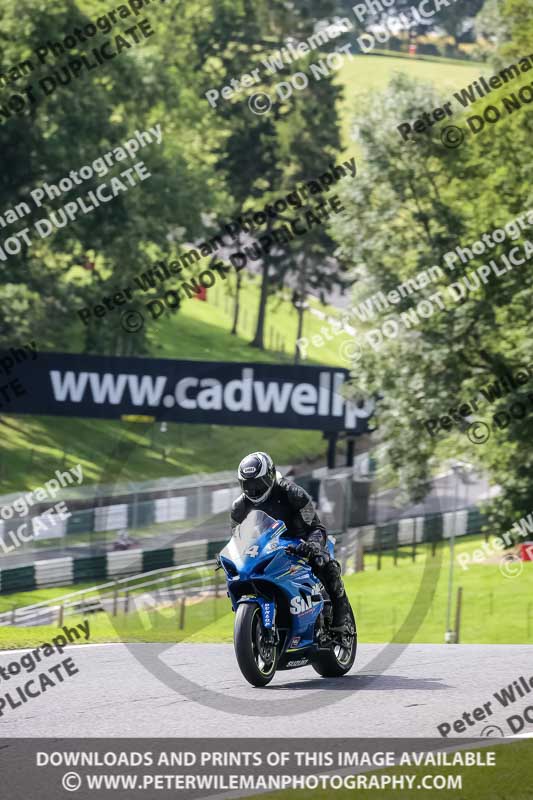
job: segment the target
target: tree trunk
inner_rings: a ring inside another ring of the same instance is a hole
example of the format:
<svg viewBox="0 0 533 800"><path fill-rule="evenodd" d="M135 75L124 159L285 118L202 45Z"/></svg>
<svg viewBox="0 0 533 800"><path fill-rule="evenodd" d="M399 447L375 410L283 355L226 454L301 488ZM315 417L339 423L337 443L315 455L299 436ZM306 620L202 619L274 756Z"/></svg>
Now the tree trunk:
<svg viewBox="0 0 533 800"><path fill-rule="evenodd" d="M305 260L301 257L298 281L298 297L297 301L298 323L298 328L295 346L294 363L297 364L300 360L300 351L297 343L302 337L304 319L307 282L307 278Z"/></svg>
<svg viewBox="0 0 533 800"><path fill-rule="evenodd" d="M269 260L268 256L265 256L262 269L262 279L259 306L257 320L256 330L254 338L250 345L264 351L264 329L266 317L266 308L268 296L269 280Z"/></svg>
<svg viewBox="0 0 533 800"><path fill-rule="evenodd" d="M298 313L298 326L295 346L294 357L294 363L298 364L300 360L300 349L297 343L302 337L304 317L304 305L303 300L301 300L297 309Z"/></svg>
<svg viewBox="0 0 533 800"><path fill-rule="evenodd" d="M240 311L240 292L242 284L242 276L240 271L236 273L236 286L234 307L233 324L231 332L231 335L237 335L237 331Z"/></svg>

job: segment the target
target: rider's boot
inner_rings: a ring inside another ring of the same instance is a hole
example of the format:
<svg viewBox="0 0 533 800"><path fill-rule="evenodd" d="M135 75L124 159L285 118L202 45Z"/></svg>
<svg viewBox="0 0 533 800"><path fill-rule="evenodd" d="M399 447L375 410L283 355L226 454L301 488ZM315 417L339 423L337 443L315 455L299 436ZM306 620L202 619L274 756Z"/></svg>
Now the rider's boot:
<svg viewBox="0 0 533 800"><path fill-rule="evenodd" d="M343 593L340 597L331 596L333 611L333 618L331 626L331 629L339 631L344 629L349 625L350 619L349 612L350 608L344 588Z"/></svg>
<svg viewBox="0 0 533 800"><path fill-rule="evenodd" d="M335 559L330 559L323 567L320 577L330 597L333 611L333 618L331 628L334 630L341 630L347 627L350 621L350 608L341 576L341 570L340 565Z"/></svg>

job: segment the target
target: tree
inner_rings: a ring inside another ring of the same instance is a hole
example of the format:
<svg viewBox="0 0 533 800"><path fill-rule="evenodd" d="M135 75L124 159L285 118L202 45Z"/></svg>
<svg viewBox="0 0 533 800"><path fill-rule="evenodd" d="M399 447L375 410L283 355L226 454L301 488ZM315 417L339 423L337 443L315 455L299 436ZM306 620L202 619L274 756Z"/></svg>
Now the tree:
<svg viewBox="0 0 533 800"><path fill-rule="evenodd" d="M44 64L39 65L34 53L43 43L56 41L104 16L96 0L83 2L83 12L76 3L60 0L52 9L35 0L26 0L2 10L3 64L12 66L30 57L36 67L28 79L38 100L19 115L6 120L0 127L0 142L3 152L15 156L6 158L0 184L0 198L3 209L28 199L31 190L46 183L57 184L60 179L117 147L136 132L161 123L163 138L161 145L148 146L133 159L118 164L105 175L97 175L58 199L45 198L41 207L31 216L31 225L77 196L82 196L141 159L152 177L137 186L41 239L33 235L33 245L10 259L4 268L6 284L1 290L0 325L4 341L10 344L30 335L43 347L65 348L73 338L64 335L77 319L76 309L101 303L103 298L132 283L133 276L146 269L150 261L168 253L167 231L171 225L181 224L192 232L200 230L200 212L208 197L213 197L208 164L202 160L210 148L210 137L206 134L197 142L192 141L189 131L205 126L206 111L196 103L187 56L194 43L185 22L182 37L175 42L175 9L158 4L145 13L154 35L113 59L74 78L67 65L82 56L95 60L90 50L110 41L108 48L116 52L116 36L132 26L134 17L55 58L47 56ZM86 328L78 322L85 350L114 353L145 351L143 331L133 337L121 330L119 313L103 319L92 319ZM38 83L47 75L49 88L55 75L57 89L46 95ZM3 88L1 105L20 87L19 83ZM15 318L9 309L24 312L31 307L31 315ZM91 271L83 268L87 261L95 265ZM12 231L3 231L2 241Z"/></svg>
<svg viewBox="0 0 533 800"><path fill-rule="evenodd" d="M469 0L468 4L457 3L441 8L436 14L434 18L436 24L441 26L449 35L453 37L455 45L458 45L465 28L465 23L473 19L483 7L485 0Z"/></svg>
<svg viewBox="0 0 533 800"><path fill-rule="evenodd" d="M252 213L291 191L299 182L316 176L317 166L334 160L340 148L336 109L339 91L332 83L333 75L312 83L306 91L298 92L286 102L277 97L271 84L288 79L295 70L302 71L318 57L316 52L298 60L297 65L287 64L272 77L270 83L261 59L285 44L287 36L306 38L313 32L314 20L333 12L333 3L317 2L302 10L280 2L250 3L242 1L237 3L217 3L213 9L213 29L203 31L205 45L198 47L204 62L205 89L226 84L233 77L258 69L261 79L254 87L254 93L267 92L273 101L271 112L263 116L252 113L247 106L248 94L240 93L215 109L219 123L218 166L226 177L233 199L233 212L237 215ZM285 278L299 271L292 244L286 247L276 246L261 254L254 269L260 271L261 282L256 331L251 346L263 349L268 297L281 287ZM315 282L332 285L335 272L326 260L332 244L326 232L298 239L298 251L308 260L308 272ZM254 233L255 238L269 236L275 223L270 217L261 229ZM297 215L286 213L278 221L294 221Z"/></svg>
<svg viewBox="0 0 533 800"><path fill-rule="evenodd" d="M465 26L465 24L476 16L487 0L469 0L469 3L452 3L442 7L422 24L413 26L413 30L420 32L431 30L437 25L442 27L452 37L457 45ZM403 14L411 20L417 19L412 11L418 7L412 0L395 0L393 7L387 7L385 3L370 4L366 7L366 11L361 10L361 17L353 13L354 3L350 0L339 0L338 7L340 15L350 17L357 30L362 30L374 25L386 22L388 18L399 17ZM429 14L430 8L428 5L425 9L425 14Z"/></svg>
<svg viewBox="0 0 533 800"><path fill-rule="evenodd" d="M468 265L456 264L453 271L444 267L444 255L459 246L469 247L485 233L504 226L531 206L527 165L531 157L531 121L526 113L511 115L475 137L471 135L460 149L443 148L437 125L402 146L396 128L401 120L410 120L442 103L432 89L398 76L384 92L361 104L357 119L366 172L342 191L349 218L332 226L345 260L354 265L358 275L354 300L362 319L360 300L381 291L385 296L434 265L442 266L442 275L413 294L407 292L385 310L367 310L367 320L359 323L362 352L352 383L353 392L381 395L377 417L379 437L391 463L415 499L420 497L432 469L446 457L462 457L480 465L504 491L494 515L504 525L532 510L533 496L530 479L533 455L523 444L533 433L533 415L500 428L492 423L492 435L487 443L477 446L455 425L448 435L432 436L423 422L444 416L462 400L475 394L488 382L505 376L533 360L530 342L533 277L528 268L512 270L468 293L461 302L451 301L450 285L484 264L488 256L475 256ZM388 332L375 352L365 334L370 329ZM506 407L504 398L485 410L488 419ZM490 258L498 258L510 248L509 240L491 250ZM519 58L518 45L507 46L505 59ZM479 113L489 103L486 99L469 109L468 115ZM508 87L491 95L491 104L510 92ZM432 305L424 307L424 318L416 313L423 299ZM438 291L444 299L444 310L432 297ZM531 52L531 44L522 41L519 53ZM516 12L521 4L509 2L506 10ZM381 328L387 318L393 321L386 329Z"/></svg>
<svg viewBox="0 0 533 800"><path fill-rule="evenodd" d="M503 30L503 21L500 12L501 0L485 0L484 5L478 13L475 19L475 29L477 37L482 37L493 40L495 42L501 41Z"/></svg>

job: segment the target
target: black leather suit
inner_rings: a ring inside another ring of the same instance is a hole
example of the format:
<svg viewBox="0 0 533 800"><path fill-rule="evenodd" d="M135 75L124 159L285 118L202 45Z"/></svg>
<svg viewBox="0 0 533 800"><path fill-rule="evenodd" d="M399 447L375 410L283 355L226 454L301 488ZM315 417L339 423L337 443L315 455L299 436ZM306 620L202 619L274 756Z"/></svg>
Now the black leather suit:
<svg viewBox="0 0 533 800"><path fill-rule="evenodd" d="M243 493L233 502L231 513L231 524L232 530L245 519L251 510L261 510L273 518L283 520L289 536L319 545L322 564L318 566L311 557L310 562L314 572L326 588L333 602L344 595L344 589L339 562L330 558L326 543L327 533L316 512L311 497L303 488L282 477L276 483L266 500L254 505Z"/></svg>

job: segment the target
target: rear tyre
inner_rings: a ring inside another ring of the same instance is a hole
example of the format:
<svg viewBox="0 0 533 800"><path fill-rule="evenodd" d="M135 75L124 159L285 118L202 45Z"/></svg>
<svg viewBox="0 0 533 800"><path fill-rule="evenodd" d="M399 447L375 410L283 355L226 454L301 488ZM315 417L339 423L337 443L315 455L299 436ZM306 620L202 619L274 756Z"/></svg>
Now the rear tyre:
<svg viewBox="0 0 533 800"><path fill-rule="evenodd" d="M265 686L273 679L276 670L278 659L278 647L264 641L266 630L263 625L260 607L256 604L244 603L239 605L236 613L234 629L234 646L238 664L241 671L246 680L254 686Z"/></svg>
<svg viewBox="0 0 533 800"><path fill-rule="evenodd" d="M357 632L355 620L352 609L350 607L350 615L351 623L349 633L342 636L342 644L335 645L328 652L320 653L314 658L312 665L316 672L323 677L340 677L346 674L352 667L355 659L357 648Z"/></svg>

